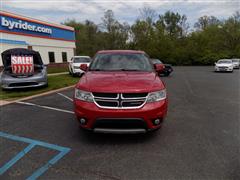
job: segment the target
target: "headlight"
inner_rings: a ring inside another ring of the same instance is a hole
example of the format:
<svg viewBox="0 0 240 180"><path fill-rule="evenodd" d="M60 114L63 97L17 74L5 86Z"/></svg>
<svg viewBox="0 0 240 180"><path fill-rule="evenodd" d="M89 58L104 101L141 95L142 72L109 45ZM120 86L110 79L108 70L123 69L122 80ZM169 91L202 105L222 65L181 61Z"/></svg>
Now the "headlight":
<svg viewBox="0 0 240 180"><path fill-rule="evenodd" d="M158 91L149 93L147 100L147 102L153 102L160 101L166 99L166 94L167 96L166 89L165 89Z"/></svg>
<svg viewBox="0 0 240 180"><path fill-rule="evenodd" d="M80 100L89 102L93 102L93 97L91 93L89 92L84 91L77 89L75 89L75 98Z"/></svg>

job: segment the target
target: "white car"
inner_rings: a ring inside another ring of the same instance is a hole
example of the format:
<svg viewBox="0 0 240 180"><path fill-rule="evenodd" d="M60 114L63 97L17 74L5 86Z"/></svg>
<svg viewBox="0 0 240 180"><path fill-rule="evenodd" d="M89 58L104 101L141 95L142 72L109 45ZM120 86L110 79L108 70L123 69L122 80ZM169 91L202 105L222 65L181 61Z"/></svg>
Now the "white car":
<svg viewBox="0 0 240 180"><path fill-rule="evenodd" d="M233 72L233 66L234 68L233 63L233 61L229 59L220 59L222 60L218 60L216 64L215 62L215 71L218 72L222 71L229 72Z"/></svg>
<svg viewBox="0 0 240 180"><path fill-rule="evenodd" d="M75 56L73 57L72 57L70 62L69 63L69 73L74 76L77 75L82 75L84 72L80 69L80 65L83 64L87 64L89 65L91 61L91 58L88 56Z"/></svg>
<svg viewBox="0 0 240 180"><path fill-rule="evenodd" d="M239 69L240 67L240 59L232 59L234 67L234 69Z"/></svg>

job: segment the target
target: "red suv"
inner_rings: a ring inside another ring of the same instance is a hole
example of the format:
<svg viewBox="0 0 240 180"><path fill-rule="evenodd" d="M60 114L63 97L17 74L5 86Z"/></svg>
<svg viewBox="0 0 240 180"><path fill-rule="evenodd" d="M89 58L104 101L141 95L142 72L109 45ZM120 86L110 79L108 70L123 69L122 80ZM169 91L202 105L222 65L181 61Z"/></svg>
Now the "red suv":
<svg viewBox="0 0 240 180"><path fill-rule="evenodd" d="M106 50L102 51L99 51L95 56L89 67L84 63L80 67L85 73L77 84L75 88L74 103L76 116L82 128L104 133L144 133L148 131L158 129L161 125L167 113L167 107L168 103L166 89L164 84L159 77L157 72L163 71L164 65L160 64L153 65L145 52L141 51L125 50Z"/></svg>

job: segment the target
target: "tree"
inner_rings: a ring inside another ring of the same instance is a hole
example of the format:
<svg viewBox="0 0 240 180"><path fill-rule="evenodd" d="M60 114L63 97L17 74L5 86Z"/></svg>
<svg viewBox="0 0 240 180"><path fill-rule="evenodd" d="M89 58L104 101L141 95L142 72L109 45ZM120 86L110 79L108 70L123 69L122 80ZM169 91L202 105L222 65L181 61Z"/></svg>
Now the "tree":
<svg viewBox="0 0 240 180"><path fill-rule="evenodd" d="M191 32L188 32L187 16L168 11L161 15L159 15L156 21L154 17L155 11L148 7L144 7L140 12L140 18L135 21L131 26L126 23L119 22L115 17L113 11L109 10L105 12L100 25L97 25L93 22L87 20L84 22L78 22L74 19L65 21L64 24L74 27L76 35L76 51L78 55L88 55L93 56L98 50L109 49L130 49L143 50L152 58L158 58L164 62L179 65L208 65L212 64L217 60L221 58L227 58L240 57L240 11L235 12L231 17L221 21L213 16L204 16L199 18L195 25L196 29Z"/></svg>
<svg viewBox="0 0 240 180"><path fill-rule="evenodd" d="M219 25L220 23L220 22L216 17L212 16L206 16L206 15L201 17L197 20L199 21L195 23L194 27L198 29L199 30L203 30L212 25Z"/></svg>
<svg viewBox="0 0 240 180"><path fill-rule="evenodd" d="M188 25L186 22L187 21L187 17L184 15L180 15L179 13L175 13L170 11L168 11L163 15L159 15L159 18L156 23L158 27L162 27L169 36L175 38L181 37L187 33Z"/></svg>
<svg viewBox="0 0 240 180"><path fill-rule="evenodd" d="M105 48L110 49L121 49L125 47L127 42L130 28L130 26L126 23L121 24L120 22L115 19L114 14L112 10L108 10L104 13L104 17L102 18L102 22L103 21L101 25L104 31L106 31L105 35L106 41Z"/></svg>
<svg viewBox="0 0 240 180"><path fill-rule="evenodd" d="M140 19L147 22L148 24L152 25L154 23L155 19L157 16L157 14L155 10L146 5L141 9L139 9L140 15Z"/></svg>

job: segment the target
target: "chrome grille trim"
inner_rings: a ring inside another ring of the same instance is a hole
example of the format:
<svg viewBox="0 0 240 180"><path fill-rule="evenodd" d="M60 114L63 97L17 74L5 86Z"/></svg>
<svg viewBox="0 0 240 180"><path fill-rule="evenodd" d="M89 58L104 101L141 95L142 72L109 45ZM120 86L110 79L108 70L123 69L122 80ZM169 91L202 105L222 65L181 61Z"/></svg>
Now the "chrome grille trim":
<svg viewBox="0 0 240 180"><path fill-rule="evenodd" d="M94 98L94 102L99 108L110 109L137 109L143 107L146 103L148 95L148 92L144 98L143 96L131 98L129 96L128 98L124 97L123 96L124 93L116 93L117 95L117 97L115 98L104 97L94 96L94 93L92 93L92 95ZM139 106L122 106L124 102L134 102L138 103L142 101L143 103ZM114 102L118 105L116 106L103 106L98 103L98 101L101 102Z"/></svg>

